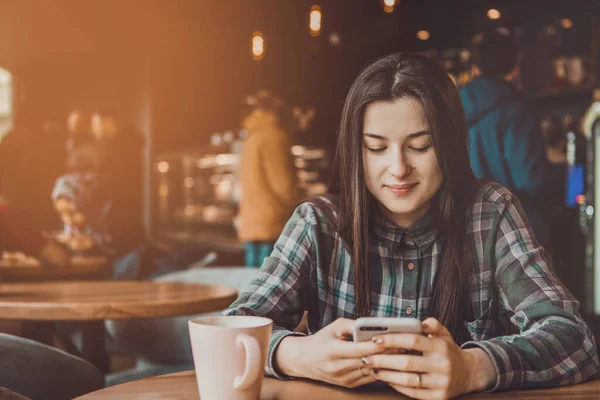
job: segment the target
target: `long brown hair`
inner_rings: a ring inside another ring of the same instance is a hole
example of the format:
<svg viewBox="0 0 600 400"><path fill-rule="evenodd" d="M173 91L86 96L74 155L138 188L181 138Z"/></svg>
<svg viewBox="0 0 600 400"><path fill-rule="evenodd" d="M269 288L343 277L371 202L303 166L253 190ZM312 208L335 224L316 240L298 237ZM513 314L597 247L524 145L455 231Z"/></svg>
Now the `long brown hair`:
<svg viewBox="0 0 600 400"><path fill-rule="evenodd" d="M469 281L472 262L467 250L466 235L467 227L466 212L478 184L470 166L467 147L468 135L464 112L459 95L452 81L440 67L424 56L410 53L399 53L379 59L365 68L354 82L346 98L341 119L337 149L334 163L332 192L339 194L339 218L337 222L340 236L350 250L354 266L354 278L356 309L356 316L368 316L371 312L369 266L367 262L368 245L369 213L378 201L368 191L364 180L363 159L363 117L367 105L377 101L391 102L403 98L411 98L419 101L423 108L432 138L433 144L444 179L432 205L438 231L441 236L442 252L434 283L429 315L435 317L448 328L458 342L466 339L463 321L467 321L469 309Z"/></svg>

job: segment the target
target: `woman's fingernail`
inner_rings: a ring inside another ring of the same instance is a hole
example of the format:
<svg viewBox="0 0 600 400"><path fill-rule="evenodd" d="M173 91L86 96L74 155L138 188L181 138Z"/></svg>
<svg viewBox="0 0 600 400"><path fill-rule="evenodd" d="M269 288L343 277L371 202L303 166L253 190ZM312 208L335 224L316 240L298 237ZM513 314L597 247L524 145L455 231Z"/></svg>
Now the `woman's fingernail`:
<svg viewBox="0 0 600 400"><path fill-rule="evenodd" d="M363 357L361 360L363 364L367 365L371 365L372 363L371 357Z"/></svg>
<svg viewBox="0 0 600 400"><path fill-rule="evenodd" d="M378 344L382 344L383 342L383 338L379 337L374 337L372 340L372 342Z"/></svg>

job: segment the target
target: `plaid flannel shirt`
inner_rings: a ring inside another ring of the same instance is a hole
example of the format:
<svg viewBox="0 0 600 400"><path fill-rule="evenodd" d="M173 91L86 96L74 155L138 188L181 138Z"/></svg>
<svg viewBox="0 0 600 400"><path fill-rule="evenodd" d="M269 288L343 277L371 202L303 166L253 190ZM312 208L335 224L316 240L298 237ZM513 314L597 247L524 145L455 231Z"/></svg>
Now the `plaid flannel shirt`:
<svg viewBox="0 0 600 400"><path fill-rule="evenodd" d="M562 385L580 382L598 374L599 366L594 337L578 313L579 304L549 270L544 250L539 246L527 222L519 202L509 191L497 184L487 183L479 190L468 213L468 237L475 265L470 287L473 320L465 323L473 340L462 344L462 348L480 347L489 355L497 371L497 379L491 390ZM230 315L256 315L271 318L274 322L266 369L268 375L286 379L275 367L275 353L280 342L288 335L303 335L293 332L307 309L309 333L313 333L340 317L353 318L355 314L353 266L350 254L332 225L314 203L305 202L296 209L277 242L273 251L239 299L224 313ZM378 214L370 227L369 259L372 315L380 317L414 317L422 320L428 317L432 288L442 249L432 215L427 215L408 231L402 231ZM505 316L519 333L495 336L492 314ZM495 259L495 269L487 259L485 246L490 235L494 235L490 248ZM328 266L334 248L337 248L336 262ZM335 215L335 205L329 200L330 206ZM491 312L494 306L498 307L498 314ZM494 300L493 293L497 293L498 305Z"/></svg>

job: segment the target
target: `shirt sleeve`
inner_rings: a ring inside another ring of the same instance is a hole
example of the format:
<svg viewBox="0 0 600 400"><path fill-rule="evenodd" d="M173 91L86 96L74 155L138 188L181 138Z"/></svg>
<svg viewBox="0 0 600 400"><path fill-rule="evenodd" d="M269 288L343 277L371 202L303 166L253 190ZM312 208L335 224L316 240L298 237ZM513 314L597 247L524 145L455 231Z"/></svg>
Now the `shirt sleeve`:
<svg viewBox="0 0 600 400"><path fill-rule="evenodd" d="M518 200L512 197L498 211L500 215L495 249L497 264L495 276L499 299L500 313L509 313L511 322L520 333L477 342L466 342L461 348L480 347L491 357L496 369L497 379L492 390L564 385L578 383L598 375L599 365L595 341L592 332L578 313L579 303L562 285L548 267L544 252L533 236Z"/></svg>
<svg viewBox="0 0 600 400"><path fill-rule="evenodd" d="M309 288L310 270L314 265L315 256L313 243L316 238L317 221L315 211L311 205L304 203L297 207L276 243L272 254L265 261L255 277L245 289L240 296L223 314L228 315L246 315L267 317L273 320L273 328L265 371L267 375L282 379L287 377L278 372L275 363L275 353L281 341L289 335L306 336L302 333L292 332L301 321L306 305Z"/></svg>

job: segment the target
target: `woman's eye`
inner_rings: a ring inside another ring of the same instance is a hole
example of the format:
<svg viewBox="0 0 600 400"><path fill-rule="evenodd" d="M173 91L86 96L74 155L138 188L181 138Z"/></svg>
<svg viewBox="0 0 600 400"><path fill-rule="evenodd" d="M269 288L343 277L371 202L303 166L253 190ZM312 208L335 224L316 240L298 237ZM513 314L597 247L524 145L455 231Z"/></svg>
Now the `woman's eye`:
<svg viewBox="0 0 600 400"><path fill-rule="evenodd" d="M386 148L375 148L367 147L368 152L377 153L375 154L385 152Z"/></svg>
<svg viewBox="0 0 600 400"><path fill-rule="evenodd" d="M431 145L426 145L428 146L420 147L410 147L410 149L418 153L424 153L430 149Z"/></svg>

